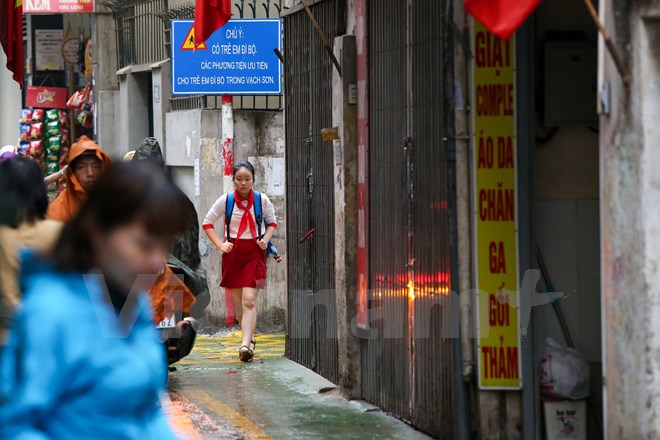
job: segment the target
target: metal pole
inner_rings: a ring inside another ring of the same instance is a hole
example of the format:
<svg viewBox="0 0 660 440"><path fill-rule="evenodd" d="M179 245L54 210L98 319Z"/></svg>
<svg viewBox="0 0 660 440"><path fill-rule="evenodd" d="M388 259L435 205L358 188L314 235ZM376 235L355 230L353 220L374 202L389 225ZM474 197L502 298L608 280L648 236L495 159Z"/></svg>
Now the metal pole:
<svg viewBox="0 0 660 440"><path fill-rule="evenodd" d="M302 5L304 6L305 10L322 42L324 46L328 52L332 60L334 65L338 72L341 78L342 72L341 67L328 40L320 26L314 16L311 10L307 4L305 0L301 0Z"/></svg>
<svg viewBox="0 0 660 440"><path fill-rule="evenodd" d="M73 111L69 111L68 113L70 132L70 144L74 144L76 137L76 130L75 123L76 121L74 116ZM75 77L74 65L69 64L69 97L73 95L75 90L75 80L74 75Z"/></svg>
<svg viewBox="0 0 660 440"><path fill-rule="evenodd" d="M553 300L552 305L558 320L568 347L575 348L575 345L572 338L567 324L560 306L559 302ZM548 293L552 293L556 292L543 258L540 248L537 245L536 254L539 265Z"/></svg>
<svg viewBox="0 0 660 440"><path fill-rule="evenodd" d="M618 53L613 43L598 16L598 14L591 0L584 0L584 2L591 15L593 20L604 39L605 44L622 79L625 84L629 86L631 75L629 69L625 66Z"/></svg>
<svg viewBox="0 0 660 440"><path fill-rule="evenodd" d="M357 185L358 235L357 252L357 270L358 288L357 323L359 328L364 329L368 328L368 313L369 261L369 189L369 128L368 73L367 62L368 52L367 37L368 33L367 12L367 0L355 0L356 22L362 24L357 26L356 33L357 57L358 109L357 145L358 150L357 169L358 180Z"/></svg>
<svg viewBox="0 0 660 440"><path fill-rule="evenodd" d="M233 97L230 95L223 95L222 100L222 142L223 176L223 180L224 192L233 191L234 187L233 180L234 152L234 130L233 107ZM235 307L231 293L229 289L225 289L226 317L226 326L233 325L236 320L236 316Z"/></svg>
<svg viewBox="0 0 660 440"><path fill-rule="evenodd" d="M413 108L414 102L413 79L413 0L408 0L406 11L406 83L407 89L406 102L406 138L404 142L404 152L406 160L406 178L408 201L407 240L407 265L406 269L408 293L408 340L409 344L408 351L408 379L409 401L410 415L415 411L416 391L416 376L415 327L415 298L416 294L415 275L414 223L414 207L415 197L413 143Z"/></svg>

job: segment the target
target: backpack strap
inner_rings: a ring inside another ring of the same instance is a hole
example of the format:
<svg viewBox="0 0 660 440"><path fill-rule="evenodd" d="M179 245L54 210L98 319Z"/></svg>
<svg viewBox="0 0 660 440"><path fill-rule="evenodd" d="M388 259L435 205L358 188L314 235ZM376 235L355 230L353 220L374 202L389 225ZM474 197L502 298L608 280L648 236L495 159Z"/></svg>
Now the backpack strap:
<svg viewBox="0 0 660 440"><path fill-rule="evenodd" d="M263 237L262 230L263 219L262 206L262 198L260 193L256 191L253 191L254 195L254 207L257 226L258 235L258 239L261 239Z"/></svg>
<svg viewBox="0 0 660 440"><path fill-rule="evenodd" d="M234 194L233 192L229 192L227 195L225 210L225 214L226 230L227 238L231 243L230 230L230 225L233 211L235 203Z"/></svg>

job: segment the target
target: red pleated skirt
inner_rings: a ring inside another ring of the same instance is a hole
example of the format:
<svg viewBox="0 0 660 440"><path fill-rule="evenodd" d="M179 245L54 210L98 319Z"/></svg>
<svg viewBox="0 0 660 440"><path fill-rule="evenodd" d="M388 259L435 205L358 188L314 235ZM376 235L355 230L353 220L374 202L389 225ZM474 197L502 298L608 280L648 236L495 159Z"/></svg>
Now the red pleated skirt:
<svg viewBox="0 0 660 440"><path fill-rule="evenodd" d="M265 251L260 248L254 239L242 239L238 240L233 240L234 247L231 252L222 256L222 272L221 287L232 289L248 287L261 289L265 287L266 275L267 271L266 266L266 258Z"/></svg>

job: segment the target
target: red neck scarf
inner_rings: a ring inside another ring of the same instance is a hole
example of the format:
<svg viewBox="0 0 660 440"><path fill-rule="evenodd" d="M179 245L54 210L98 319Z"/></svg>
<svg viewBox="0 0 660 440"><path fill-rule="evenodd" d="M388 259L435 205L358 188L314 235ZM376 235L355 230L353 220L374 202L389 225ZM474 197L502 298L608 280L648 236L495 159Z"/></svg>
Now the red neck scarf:
<svg viewBox="0 0 660 440"><path fill-rule="evenodd" d="M251 233L255 240L257 240L256 223L251 211L254 203L254 193L251 189L247 199L242 198L237 190L235 190L234 197L235 203L235 207L240 209L244 212L238 230L237 239L240 239L249 226L249 228Z"/></svg>

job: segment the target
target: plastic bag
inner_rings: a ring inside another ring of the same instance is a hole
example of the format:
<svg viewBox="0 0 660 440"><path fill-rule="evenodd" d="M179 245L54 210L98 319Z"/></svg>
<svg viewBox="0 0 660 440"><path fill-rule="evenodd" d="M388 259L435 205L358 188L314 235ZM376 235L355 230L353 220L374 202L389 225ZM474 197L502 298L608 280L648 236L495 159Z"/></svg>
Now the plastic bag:
<svg viewBox="0 0 660 440"><path fill-rule="evenodd" d="M540 389L542 394L567 399L583 399L589 396L590 382L590 369L589 365L580 353L576 350L562 346L551 338L547 338L546 343L545 356L541 359L539 370Z"/></svg>

